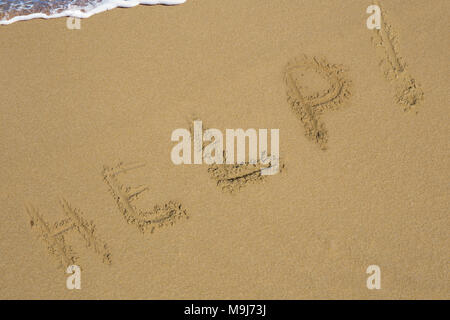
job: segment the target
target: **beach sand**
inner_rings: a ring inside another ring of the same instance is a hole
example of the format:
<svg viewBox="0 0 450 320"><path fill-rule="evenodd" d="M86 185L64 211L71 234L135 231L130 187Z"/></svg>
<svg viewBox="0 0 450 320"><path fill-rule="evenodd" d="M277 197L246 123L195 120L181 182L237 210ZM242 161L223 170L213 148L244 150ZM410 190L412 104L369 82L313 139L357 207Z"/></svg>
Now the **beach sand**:
<svg viewBox="0 0 450 320"><path fill-rule="evenodd" d="M382 5L389 27L383 26L379 34L366 27L368 1L310 1L190 0L179 6L140 6L128 9L116 9L81 20L81 30L68 30L65 18L19 22L0 28L0 109L1 154L0 299L288 299L448 299L450 290L448 262L449 244L449 73L448 1L383 1ZM194 115L211 128L276 128L280 130L280 154L284 167L280 174L243 182L235 192L224 192L207 165L173 165L170 155L172 149L171 132L178 128L188 128ZM82 267L81 290L67 290L65 267L72 262ZM381 290L369 290L366 285L368 265L381 267Z"/></svg>

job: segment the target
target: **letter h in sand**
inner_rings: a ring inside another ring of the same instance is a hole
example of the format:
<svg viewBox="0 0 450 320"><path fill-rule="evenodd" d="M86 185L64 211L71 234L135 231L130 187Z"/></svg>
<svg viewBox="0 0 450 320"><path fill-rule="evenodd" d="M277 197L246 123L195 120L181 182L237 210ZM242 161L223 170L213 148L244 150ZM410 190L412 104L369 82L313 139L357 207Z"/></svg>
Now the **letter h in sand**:
<svg viewBox="0 0 450 320"><path fill-rule="evenodd" d="M58 259L61 267L65 268L76 263L79 258L70 245L68 245L65 237L68 232L76 231L81 235L85 242L87 247L93 249L97 255L101 256L104 263L111 264L111 255L106 244L97 238L96 229L93 221L88 221L82 217L82 212L75 208L72 208L66 200L62 199L60 203L66 218L58 221L52 225L45 220L38 210L31 206L27 206L27 211L30 217L30 223L31 227L39 232L40 237L47 245L48 251Z"/></svg>

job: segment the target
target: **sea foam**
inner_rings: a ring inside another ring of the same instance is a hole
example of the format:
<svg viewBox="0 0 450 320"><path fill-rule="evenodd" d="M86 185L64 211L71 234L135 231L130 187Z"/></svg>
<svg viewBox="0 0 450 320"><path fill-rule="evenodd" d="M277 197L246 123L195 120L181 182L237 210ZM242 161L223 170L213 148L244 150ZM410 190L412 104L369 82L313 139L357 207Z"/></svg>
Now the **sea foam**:
<svg viewBox="0 0 450 320"><path fill-rule="evenodd" d="M174 5L183 3L187 0L98 0L0 0L0 25L5 25L13 23L17 21L27 20L41 18L45 19L63 17L87 18L93 15L101 12L119 7L133 7L141 4L146 5L155 5L159 4L166 5Z"/></svg>

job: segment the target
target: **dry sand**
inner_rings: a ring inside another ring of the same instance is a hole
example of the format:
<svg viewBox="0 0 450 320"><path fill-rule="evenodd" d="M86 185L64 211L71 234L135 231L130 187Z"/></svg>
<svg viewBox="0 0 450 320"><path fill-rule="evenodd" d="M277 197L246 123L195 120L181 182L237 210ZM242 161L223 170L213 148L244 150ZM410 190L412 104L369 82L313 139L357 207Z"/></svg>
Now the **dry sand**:
<svg viewBox="0 0 450 320"><path fill-rule="evenodd" d="M129 9L117 9L82 20L81 30L67 30L66 19L26 21L0 28L0 68L1 72L0 111L1 154L0 299L25 298L87 299L94 298L197 299L414 298L449 298L449 108L448 23L449 1L383 1L386 23L379 32L366 29L366 8L372 1L213 0L189 0L179 7L141 6ZM231 193L222 191L207 165L174 165L170 159L172 130L185 127L192 113L214 128L280 128L280 154L285 167L279 174L262 179L254 176ZM63 266L75 262L82 267L82 290L68 290ZM381 267L381 290L367 290L365 269L372 263Z"/></svg>

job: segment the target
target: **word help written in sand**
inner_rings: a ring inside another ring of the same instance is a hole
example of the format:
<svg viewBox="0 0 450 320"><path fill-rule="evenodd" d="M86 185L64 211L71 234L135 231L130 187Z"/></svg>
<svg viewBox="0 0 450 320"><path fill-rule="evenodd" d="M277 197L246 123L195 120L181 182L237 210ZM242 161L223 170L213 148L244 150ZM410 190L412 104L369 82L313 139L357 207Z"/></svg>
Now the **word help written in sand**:
<svg viewBox="0 0 450 320"><path fill-rule="evenodd" d="M386 20L386 10L383 9L378 1L375 1L381 12L381 28L373 30L372 42L376 49L377 54L380 58L380 66L382 66L385 78L396 86L395 102L403 107L405 111L411 110L414 107L418 106L424 99L424 93L414 78L408 73L406 64L403 60L399 53L398 46L398 37L390 24Z"/></svg>
<svg viewBox="0 0 450 320"><path fill-rule="evenodd" d="M104 166L103 173L103 177L106 184L107 184L120 212L128 223L137 226L140 231L144 234L148 229L152 234L156 228L160 228L166 226L174 225L177 220L188 217L186 210L182 208L181 204L174 201L170 201L162 206L158 205L154 206L153 210L146 210L138 208L132 203L145 191L150 189L146 186L131 187L123 185L118 179L118 174L142 167L146 164L131 164L127 165L120 163L114 167Z"/></svg>
<svg viewBox="0 0 450 320"><path fill-rule="evenodd" d="M305 131L305 135L311 140L317 143L324 151L327 147L328 133L324 123L320 121L321 114L326 110L335 110L342 106L344 102L351 96L350 87L351 82L345 77L345 71L342 66L331 64L325 59L311 58L304 56L290 61L285 68L285 80L287 91L287 100L292 110L304 125ZM324 87L318 91L317 87ZM316 87L311 89L310 86ZM317 81L312 81L316 78Z"/></svg>
<svg viewBox="0 0 450 320"><path fill-rule="evenodd" d="M32 228L38 232L40 237L47 245L49 253L57 258L61 267L65 268L76 263L79 258L70 245L67 244L65 236L69 231L76 231L81 235L85 242L87 247L93 249L95 253L101 257L104 263L111 264L111 254L106 244L98 238L95 225L92 221L87 221L82 215L80 210L71 207L69 203L63 198L60 203L66 218L50 225L36 209L30 206L26 208L30 218L30 224Z"/></svg>

